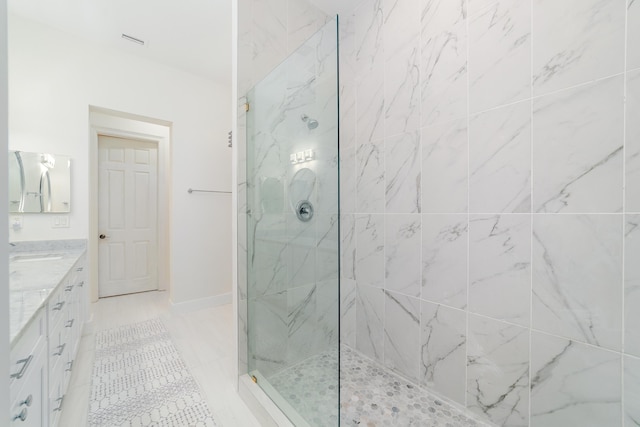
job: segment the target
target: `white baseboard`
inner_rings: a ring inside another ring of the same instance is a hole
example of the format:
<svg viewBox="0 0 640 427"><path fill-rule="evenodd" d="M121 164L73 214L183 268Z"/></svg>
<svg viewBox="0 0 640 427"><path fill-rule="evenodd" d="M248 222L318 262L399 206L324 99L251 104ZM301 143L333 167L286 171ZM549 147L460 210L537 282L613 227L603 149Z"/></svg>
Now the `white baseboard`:
<svg viewBox="0 0 640 427"><path fill-rule="evenodd" d="M170 301L170 310L175 313L184 313L199 310L205 308L209 308L232 303L232 296L230 292L210 297L193 300L177 303Z"/></svg>

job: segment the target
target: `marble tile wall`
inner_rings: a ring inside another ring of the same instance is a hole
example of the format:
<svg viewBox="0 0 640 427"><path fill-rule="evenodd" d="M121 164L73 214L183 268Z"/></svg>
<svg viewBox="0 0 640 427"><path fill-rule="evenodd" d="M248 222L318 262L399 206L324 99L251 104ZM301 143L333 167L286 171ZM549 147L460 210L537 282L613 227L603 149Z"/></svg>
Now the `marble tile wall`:
<svg viewBox="0 0 640 427"><path fill-rule="evenodd" d="M247 117L251 122L247 134L247 201L248 249L247 266L249 333L249 369L258 371L267 377L318 353L334 348L337 352L338 336L338 209L337 94L337 68L336 23L332 20L307 39L247 94L251 107ZM315 215L307 222L300 221L295 214L296 205L303 200L310 201ZM314 158L308 162L292 164L289 154L313 149ZM307 115L318 122L317 128L310 129L301 117Z"/></svg>
<svg viewBox="0 0 640 427"><path fill-rule="evenodd" d="M254 289L267 295L255 308L272 322L262 322L250 329L247 325L247 266L249 262L247 232L249 224L254 232L257 226L247 219L247 117L244 106L247 92L270 73L289 55L293 53L328 21L327 15L305 0L239 0L238 5L238 64L237 81L238 95L237 128L234 134L234 142L237 150L238 208L238 371L240 375L247 372L249 360L247 352L249 332L265 338L269 336L269 329L279 324L283 329L274 332L273 339L255 339L256 349L265 354L273 352L273 358L264 362L262 367L266 373L277 371L283 365L306 355L300 352L287 354L277 347L291 339L291 348L305 348L306 318L320 323L324 337L330 340L337 339L330 322L336 322L326 314L331 310L331 303L327 301L326 293L331 287L327 282L328 271L335 269L336 257L302 243L312 229L297 229L298 248L307 249L295 252L292 247L278 247L278 241L259 246L258 269L263 273L267 272L269 280L256 282ZM284 84L281 91L274 89L273 93L281 94L282 98L274 97L273 102L281 101L291 103L295 100L310 99L303 85L311 78L316 69L291 73L290 87L303 87L300 91L287 92ZM328 237L338 221L326 211L318 219L321 224L318 239L331 247ZM263 152L263 158L277 158L276 169L267 172L273 176L279 175L280 155L288 157L290 151L266 141L261 146L279 149ZM273 215L258 227L268 235L287 226L283 216ZM311 263L317 256L321 270L312 265L312 275L318 275L319 281L314 285L315 278L303 277L310 270L303 268L284 267ZM285 284L291 276L296 276L302 286L294 290L288 295ZM291 130L282 125L277 131L264 137L282 136ZM331 198L330 194L321 193L318 197ZM296 263L286 262L295 257ZM283 267L274 269L273 264ZM317 40L316 47L323 42ZM317 49L321 53L327 49Z"/></svg>
<svg viewBox="0 0 640 427"><path fill-rule="evenodd" d="M499 426L640 426L640 257L640 2L636 0L363 0L351 15L340 17L340 117L342 270L341 341L415 382L463 405Z"/></svg>

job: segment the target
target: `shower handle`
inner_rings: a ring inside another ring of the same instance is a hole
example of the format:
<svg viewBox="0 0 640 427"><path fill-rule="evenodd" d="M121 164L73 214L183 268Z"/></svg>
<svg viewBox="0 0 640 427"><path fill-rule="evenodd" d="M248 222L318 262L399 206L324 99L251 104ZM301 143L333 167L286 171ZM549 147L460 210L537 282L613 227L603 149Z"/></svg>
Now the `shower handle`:
<svg viewBox="0 0 640 427"><path fill-rule="evenodd" d="M307 222L311 220L314 214L314 209L312 204L308 200L303 200L298 203L296 207L296 215L299 220L303 222Z"/></svg>

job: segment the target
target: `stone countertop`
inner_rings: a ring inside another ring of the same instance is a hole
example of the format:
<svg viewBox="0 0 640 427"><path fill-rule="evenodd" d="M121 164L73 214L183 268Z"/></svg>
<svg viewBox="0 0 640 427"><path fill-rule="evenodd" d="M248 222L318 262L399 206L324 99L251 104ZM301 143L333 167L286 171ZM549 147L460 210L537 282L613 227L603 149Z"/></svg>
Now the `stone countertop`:
<svg viewBox="0 0 640 427"><path fill-rule="evenodd" d="M18 244L11 248L9 263L10 275L9 279L10 291L10 339L12 347L18 340L22 332L38 311L44 307L49 297L60 284L76 262L85 253L87 243L83 240L74 241L43 242L39 245L33 242L26 244ZM46 259L47 255L51 259Z"/></svg>

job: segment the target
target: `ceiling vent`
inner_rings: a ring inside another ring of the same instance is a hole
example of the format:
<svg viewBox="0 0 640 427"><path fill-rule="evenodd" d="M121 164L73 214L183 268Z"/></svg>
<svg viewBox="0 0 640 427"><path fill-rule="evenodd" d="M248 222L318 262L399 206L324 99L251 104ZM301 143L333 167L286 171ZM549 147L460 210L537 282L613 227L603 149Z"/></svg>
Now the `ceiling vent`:
<svg viewBox="0 0 640 427"><path fill-rule="evenodd" d="M126 40L140 45L143 46L145 45L145 41L129 35L123 33L121 37Z"/></svg>

